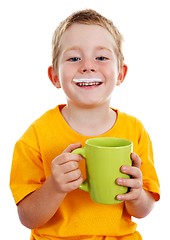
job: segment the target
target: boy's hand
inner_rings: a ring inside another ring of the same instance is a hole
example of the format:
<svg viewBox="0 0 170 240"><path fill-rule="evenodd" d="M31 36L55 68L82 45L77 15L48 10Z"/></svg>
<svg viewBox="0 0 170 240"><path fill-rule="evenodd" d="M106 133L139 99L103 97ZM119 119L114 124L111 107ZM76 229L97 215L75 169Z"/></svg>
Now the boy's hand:
<svg viewBox="0 0 170 240"><path fill-rule="evenodd" d="M125 194L117 195L116 199L126 201L135 200L139 198L141 194L142 190L143 183L142 180L142 173L140 169L141 161L140 157L137 154L133 153L131 155L132 162L132 166L122 166L121 168L121 172L125 173L131 176L131 178L129 179L125 178L118 178L116 181L118 185L125 186L129 188L130 188L130 190L129 192Z"/></svg>
<svg viewBox="0 0 170 240"><path fill-rule="evenodd" d="M77 144L72 144L67 147L63 152L63 153L58 156L53 160L51 165L52 173L52 179L53 177L55 187L58 192L67 193L78 188L82 182L83 181L81 172L79 168L79 161L83 158L79 155L70 153L76 148L81 147L81 143L75 143Z"/></svg>

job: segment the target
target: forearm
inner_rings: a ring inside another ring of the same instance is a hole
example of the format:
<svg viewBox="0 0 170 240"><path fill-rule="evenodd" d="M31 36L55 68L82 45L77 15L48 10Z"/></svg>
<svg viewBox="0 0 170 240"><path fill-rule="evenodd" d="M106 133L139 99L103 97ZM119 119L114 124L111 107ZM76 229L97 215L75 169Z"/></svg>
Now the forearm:
<svg viewBox="0 0 170 240"><path fill-rule="evenodd" d="M38 227L44 224L49 220L50 220L57 210L64 199L66 195L66 193L59 193L56 191L54 183L52 177L49 177L43 185L43 186L23 199L18 205L18 212L20 220L22 224L31 229Z"/></svg>
<svg viewBox="0 0 170 240"><path fill-rule="evenodd" d="M127 212L132 216L136 217L137 218L142 218L148 215L153 208L154 206L155 201L152 194L151 193L144 190L142 190L139 198L137 199L132 200L128 201L125 201L125 204Z"/></svg>

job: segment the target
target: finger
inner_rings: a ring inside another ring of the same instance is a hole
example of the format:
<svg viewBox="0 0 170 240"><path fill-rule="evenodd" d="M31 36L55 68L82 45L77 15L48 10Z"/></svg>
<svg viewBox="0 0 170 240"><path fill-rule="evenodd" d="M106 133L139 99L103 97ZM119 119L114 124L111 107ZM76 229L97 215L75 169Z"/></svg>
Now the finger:
<svg viewBox="0 0 170 240"><path fill-rule="evenodd" d="M131 178L137 178L141 179L142 178L142 174L140 169L136 167L132 166L127 166L123 165L121 168L121 172L127 174L131 176Z"/></svg>
<svg viewBox="0 0 170 240"><path fill-rule="evenodd" d="M142 188L142 181L139 179L128 179L118 178L116 181L116 182L118 185L127 187L133 189L137 189Z"/></svg>
<svg viewBox="0 0 170 240"><path fill-rule="evenodd" d="M61 165L61 169L63 173L67 173L77 169L79 168L79 165L77 161L68 161L70 162L66 162L66 163Z"/></svg>
<svg viewBox="0 0 170 240"><path fill-rule="evenodd" d="M60 155L53 160L53 163L56 164L61 165L67 163L65 162L73 161L77 161L77 162L81 160L82 159L81 155L69 153L64 153Z"/></svg>
<svg viewBox="0 0 170 240"><path fill-rule="evenodd" d="M64 153L69 152L67 153L71 153L73 150L82 146L81 143L73 143L75 144L71 144L62 152Z"/></svg>
<svg viewBox="0 0 170 240"><path fill-rule="evenodd" d="M64 186L65 193L66 192L70 192L76 189L82 184L83 180L83 178L81 177L76 180L68 183Z"/></svg>
<svg viewBox="0 0 170 240"><path fill-rule="evenodd" d="M116 196L116 199L124 201L134 200L137 199L137 198L139 194L137 189L136 191L134 190L133 192L129 192L125 194L120 194Z"/></svg>
<svg viewBox="0 0 170 240"><path fill-rule="evenodd" d="M64 179L65 183L69 183L75 181L80 178L82 177L82 175L80 169L76 169L76 170L69 172L65 174Z"/></svg>
<svg viewBox="0 0 170 240"><path fill-rule="evenodd" d="M132 165L138 168L140 168L141 164L141 160L139 156L135 153L134 152L131 154L132 164Z"/></svg>

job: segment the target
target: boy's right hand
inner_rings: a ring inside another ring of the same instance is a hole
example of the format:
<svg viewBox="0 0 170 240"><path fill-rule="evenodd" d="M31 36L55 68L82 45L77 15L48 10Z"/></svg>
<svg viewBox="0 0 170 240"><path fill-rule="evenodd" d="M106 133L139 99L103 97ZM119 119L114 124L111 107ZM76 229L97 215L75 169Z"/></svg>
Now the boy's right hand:
<svg viewBox="0 0 170 240"><path fill-rule="evenodd" d="M52 174L52 178L57 191L61 193L67 193L78 188L83 181L81 172L79 168L79 161L83 158L79 155L70 153L76 148L81 147L81 143L75 143L77 144L72 144L67 147L63 152L63 153L53 159L51 166Z"/></svg>

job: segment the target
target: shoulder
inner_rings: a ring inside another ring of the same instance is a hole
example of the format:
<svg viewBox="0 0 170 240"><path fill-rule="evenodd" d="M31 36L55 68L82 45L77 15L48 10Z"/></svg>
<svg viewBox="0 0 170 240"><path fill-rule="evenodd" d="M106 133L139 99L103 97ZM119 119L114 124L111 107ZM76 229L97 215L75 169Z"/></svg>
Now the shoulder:
<svg viewBox="0 0 170 240"><path fill-rule="evenodd" d="M144 128L144 126L140 119L135 116L121 111L117 109L112 109L117 112L117 119L121 124L125 124L129 126L136 127Z"/></svg>
<svg viewBox="0 0 170 240"><path fill-rule="evenodd" d="M60 105L56 106L57 107L51 109L47 111L43 114L37 119L32 123L32 125L36 125L35 126L41 123L48 122L46 121L51 121L60 115L61 115L60 110L60 109L62 106L63 105Z"/></svg>
<svg viewBox="0 0 170 240"><path fill-rule="evenodd" d="M149 135L143 123L136 117L130 114L123 112L122 112L119 110L115 109L113 110L117 112L117 120L115 125L116 133L117 133L132 140L137 144L143 139L144 141L148 141Z"/></svg>
<svg viewBox="0 0 170 240"><path fill-rule="evenodd" d="M48 131L50 129L54 128L58 125L61 125L63 122L63 118L61 113L61 109L66 105L62 104L64 105L58 105L55 107L51 109L50 109L43 114L33 122L32 123L30 126L38 131L42 130L44 131Z"/></svg>
<svg viewBox="0 0 170 240"><path fill-rule="evenodd" d="M30 125L26 130L22 136L21 139L21 140L25 139L24 140L31 138L31 139L34 138L36 139L37 138L41 135L45 135L47 136L50 131L51 133L51 128L52 130L58 121L59 124L61 116L60 109L61 106L62 108L62 105L59 105L54 108L49 110L44 113L38 118L30 124Z"/></svg>

